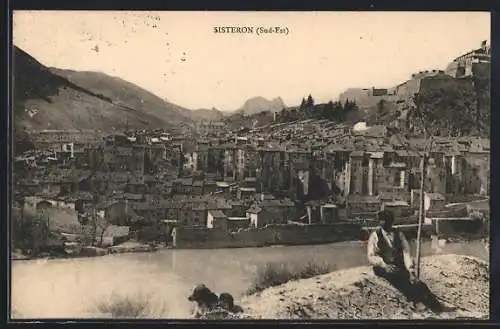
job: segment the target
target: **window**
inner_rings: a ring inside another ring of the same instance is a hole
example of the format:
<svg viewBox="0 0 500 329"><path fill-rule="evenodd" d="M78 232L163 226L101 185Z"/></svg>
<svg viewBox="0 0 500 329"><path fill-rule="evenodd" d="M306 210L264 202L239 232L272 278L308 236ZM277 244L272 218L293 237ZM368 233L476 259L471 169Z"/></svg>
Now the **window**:
<svg viewBox="0 0 500 329"><path fill-rule="evenodd" d="M362 162L362 166L365 167L367 167L369 165L369 161L370 157L368 155L364 155Z"/></svg>
<svg viewBox="0 0 500 329"><path fill-rule="evenodd" d="M401 174L399 170L395 170L397 171L394 171L393 176L394 174L393 179L394 179L393 181L393 185L396 186L400 186L401 176Z"/></svg>
<svg viewBox="0 0 500 329"><path fill-rule="evenodd" d="M334 169L337 170L342 170L344 166L343 160L341 156L335 156L333 160L334 164Z"/></svg>
<svg viewBox="0 0 500 329"><path fill-rule="evenodd" d="M385 167L389 165L391 161L390 155L388 153L384 153L383 158L383 166Z"/></svg>

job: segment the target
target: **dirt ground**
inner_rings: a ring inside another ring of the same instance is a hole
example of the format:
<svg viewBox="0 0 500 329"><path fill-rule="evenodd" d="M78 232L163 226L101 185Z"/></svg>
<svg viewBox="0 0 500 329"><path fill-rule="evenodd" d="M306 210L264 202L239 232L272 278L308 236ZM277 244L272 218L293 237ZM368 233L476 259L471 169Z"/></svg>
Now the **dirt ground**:
<svg viewBox="0 0 500 329"><path fill-rule="evenodd" d="M267 289L260 293L244 297L240 302L246 313L254 318L267 319L432 319L489 319L489 264L473 257L453 255L440 255L422 258L421 278L444 305L455 309L445 313L435 314L427 310L416 311L403 295L384 280L374 276L369 267L359 267L338 271L308 279L289 282L283 285Z"/></svg>

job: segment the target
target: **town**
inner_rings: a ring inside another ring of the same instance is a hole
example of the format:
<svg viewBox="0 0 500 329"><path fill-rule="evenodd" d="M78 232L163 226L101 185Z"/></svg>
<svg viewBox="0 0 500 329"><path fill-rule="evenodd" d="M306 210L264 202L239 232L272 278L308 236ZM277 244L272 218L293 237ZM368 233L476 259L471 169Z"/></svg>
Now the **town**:
<svg viewBox="0 0 500 329"><path fill-rule="evenodd" d="M473 21L476 14L457 13L445 25L456 34L443 33L444 14L423 18L424 13L388 15L365 31L353 28L382 13L356 13L344 22L328 13L303 14L300 20L276 13L272 22L254 14L216 17L209 13L144 12L62 13L18 12L13 57L14 92L10 227L12 318L89 318L302 319L486 319L489 311L490 170L491 164L490 86L491 54L487 17ZM222 26L282 26L283 33L234 33ZM55 22L67 27L68 41L60 43ZM334 36L336 44L326 41L325 35ZM186 32L198 41L186 40Z"/></svg>
<svg viewBox="0 0 500 329"><path fill-rule="evenodd" d="M163 242L174 247L190 244L174 240L173 228L185 228L186 236L206 233L209 237L212 229L234 232L273 225L297 226L320 224L367 222L382 208L394 208L401 223L417 223L415 212L419 206L421 155L428 143L424 138L406 138L382 125L375 126L338 124L330 121L309 119L282 123L272 122L268 125L251 129L231 131L224 122L202 122L184 127L179 131L127 131L102 138L96 131L38 131L34 138L36 151L19 156L14 160L25 170L15 185L16 200L22 200L21 208L42 213L46 207L71 209L81 225L87 225L100 216L109 225L128 227L138 240ZM458 202L474 195L487 196L489 189L490 148L488 139L469 137L449 138L435 136L427 173L425 197L429 217L466 217L465 208L445 207L446 203ZM214 246L226 244L213 241Z"/></svg>
<svg viewBox="0 0 500 329"><path fill-rule="evenodd" d="M40 215L50 228L60 222L77 222L89 228L90 244L103 245L103 238L117 234L123 239L160 243L174 248L256 246L275 244L295 244L357 239L360 225L369 226L377 211L390 208L397 214L399 224L417 225L422 167L422 155L430 141L422 137L407 137L393 129L398 126L368 125L363 121L353 125L321 119L280 120L280 113L274 113L272 121L264 125L248 128L233 129L224 121L203 121L184 125L175 130L129 130L105 136L95 130L45 130L32 133L35 149L15 158L15 167L22 168L15 182L15 200L19 209ZM466 217L472 212L462 201L486 200L489 189L490 148L488 139L476 137L436 137L433 141L425 182L425 211L428 218ZM458 58L450 64L446 73L441 70L413 74L410 80L389 91L378 89L361 91L357 101L364 102L371 97L377 102L386 94L406 105L420 89L441 85L443 81L456 81L473 74L472 66L486 61L484 46L478 50ZM340 224L332 227L333 233L342 227L351 233L346 234L324 233L327 224ZM113 233L108 227L124 228ZM357 97L351 92L350 96L354 103ZM461 206L445 206L455 202Z"/></svg>

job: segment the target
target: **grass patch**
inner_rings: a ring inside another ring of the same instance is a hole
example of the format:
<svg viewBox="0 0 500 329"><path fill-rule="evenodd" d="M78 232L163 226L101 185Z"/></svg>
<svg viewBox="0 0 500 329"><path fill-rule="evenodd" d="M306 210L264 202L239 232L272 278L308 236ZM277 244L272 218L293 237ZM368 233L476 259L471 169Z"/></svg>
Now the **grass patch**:
<svg viewBox="0 0 500 329"><path fill-rule="evenodd" d="M137 318L146 316L150 313L151 309L150 299L146 296L142 295L126 296L113 295L108 300L99 302L97 305L97 310L102 313L111 315L114 318Z"/></svg>
<svg viewBox="0 0 500 329"><path fill-rule="evenodd" d="M295 264L273 263L263 265L258 267L251 287L248 289L247 294L253 294L261 291L267 288L280 285L290 281L305 279L324 274L329 273L336 270L336 266L325 262L323 263L319 263L311 261L305 264Z"/></svg>

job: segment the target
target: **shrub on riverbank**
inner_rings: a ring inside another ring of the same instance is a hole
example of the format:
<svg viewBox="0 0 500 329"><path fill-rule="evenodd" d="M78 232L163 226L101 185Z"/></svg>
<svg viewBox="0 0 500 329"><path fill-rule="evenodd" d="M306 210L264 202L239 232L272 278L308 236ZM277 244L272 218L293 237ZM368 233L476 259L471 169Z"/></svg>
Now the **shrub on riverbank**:
<svg viewBox="0 0 500 329"><path fill-rule="evenodd" d="M251 288L246 292L249 294L253 294L261 291L267 288L280 285L290 281L310 278L319 275L325 274L336 270L336 266L328 263L319 263L311 261L305 264L295 264L271 263L258 267Z"/></svg>
<svg viewBox="0 0 500 329"><path fill-rule="evenodd" d="M98 311L104 314L108 314L114 318L136 318L145 316L149 311L151 306L149 300L146 296L141 295L127 296L122 296L114 295L108 300L99 302L97 306Z"/></svg>
<svg viewBox="0 0 500 329"><path fill-rule="evenodd" d="M14 211L11 218L12 229L11 244L12 250L19 250L23 255L36 256L44 254L51 255L65 255L64 245L60 238L49 230L46 219L29 213L23 215L18 211Z"/></svg>

